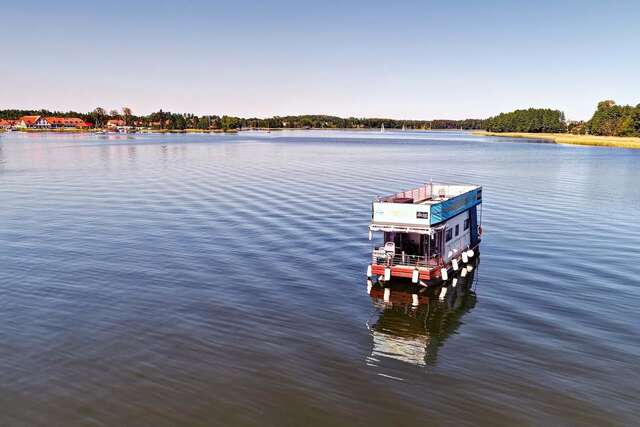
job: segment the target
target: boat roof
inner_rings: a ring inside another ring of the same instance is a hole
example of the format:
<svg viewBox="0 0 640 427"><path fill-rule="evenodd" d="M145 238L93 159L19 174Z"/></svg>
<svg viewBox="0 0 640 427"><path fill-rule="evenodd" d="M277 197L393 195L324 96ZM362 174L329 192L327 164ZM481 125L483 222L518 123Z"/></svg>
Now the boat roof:
<svg viewBox="0 0 640 427"><path fill-rule="evenodd" d="M464 194L471 191L482 188L478 185L468 184L454 184L428 183L413 189L400 192L390 195L377 198L376 202L429 205L433 205L441 203Z"/></svg>
<svg viewBox="0 0 640 427"><path fill-rule="evenodd" d="M372 210L372 220L369 228L373 231L390 231L413 232L428 234L432 228L436 227L445 221L482 203L482 189L480 185L466 184L444 184L428 183L419 187L390 195L376 198L373 203Z"/></svg>

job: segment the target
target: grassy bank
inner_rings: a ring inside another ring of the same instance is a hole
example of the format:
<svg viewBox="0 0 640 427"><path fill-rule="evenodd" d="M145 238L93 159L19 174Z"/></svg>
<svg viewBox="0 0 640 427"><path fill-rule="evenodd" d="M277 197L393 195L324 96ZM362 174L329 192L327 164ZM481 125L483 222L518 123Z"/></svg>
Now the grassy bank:
<svg viewBox="0 0 640 427"><path fill-rule="evenodd" d="M636 137L621 137L586 135L579 135L556 133L530 133L508 132L499 133L483 131L474 131L473 134L483 136L493 136L519 138L538 139L548 140L556 143L563 144L580 145L640 149L640 138Z"/></svg>

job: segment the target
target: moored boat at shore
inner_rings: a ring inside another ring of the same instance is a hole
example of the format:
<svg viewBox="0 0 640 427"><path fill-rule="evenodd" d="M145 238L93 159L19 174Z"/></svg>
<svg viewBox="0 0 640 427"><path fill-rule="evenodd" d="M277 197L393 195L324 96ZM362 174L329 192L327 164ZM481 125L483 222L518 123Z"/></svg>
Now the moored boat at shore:
<svg viewBox="0 0 640 427"><path fill-rule="evenodd" d="M367 276L383 282L399 279L409 280L413 283L425 286L445 282L466 267L474 257L478 257L482 231L481 224L482 187L477 185L465 185L428 183L420 187L383 197L379 197L372 203L372 218L369 228L369 238L372 239L374 233L382 233L383 244L374 248L372 252L372 262L367 269Z"/></svg>

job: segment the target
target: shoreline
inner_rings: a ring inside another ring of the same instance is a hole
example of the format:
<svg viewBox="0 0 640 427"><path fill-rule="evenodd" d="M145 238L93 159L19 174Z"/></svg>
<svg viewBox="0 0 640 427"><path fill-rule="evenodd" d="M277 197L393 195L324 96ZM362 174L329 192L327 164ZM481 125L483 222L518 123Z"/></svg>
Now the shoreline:
<svg viewBox="0 0 640 427"><path fill-rule="evenodd" d="M226 129L228 130L218 129L203 130L197 129L140 129L133 132L115 132L107 131L107 134L134 134L157 133L237 133L238 129ZM106 130L99 128L97 129L93 128L87 129L65 128L42 129L32 128L21 128L19 129L12 129L11 132L28 133L70 133L97 134ZM4 129L0 129L0 133L7 131Z"/></svg>
<svg viewBox="0 0 640 427"><path fill-rule="evenodd" d="M627 137L584 135L579 135L559 133L537 133L515 132L492 132L480 130L464 130L476 136L491 136L507 138L517 138L543 141L547 143L601 147L635 149L640 149L640 137ZM219 129L141 129L131 133L119 133L113 132L108 134L127 134L131 135L139 134L235 134L248 131L271 132L330 130L337 131L374 131L378 128L281 128L269 128ZM36 133L58 133L93 134L100 131L95 129L74 129L68 128L46 129L14 129L13 132ZM435 132L440 131L451 131L451 129L436 129L424 130L412 129L411 131ZM5 133L5 129L0 129L0 134ZM392 131L398 129L388 129Z"/></svg>
<svg viewBox="0 0 640 427"><path fill-rule="evenodd" d="M586 146L609 147L635 149L640 149L640 137L624 137L608 136L582 135L551 133L535 133L513 132L502 132L473 131L472 134L478 136L492 136L531 139L544 140L557 144L578 145Z"/></svg>
<svg viewBox="0 0 640 427"><path fill-rule="evenodd" d="M174 133L179 134L190 133L213 134L230 134L242 132L275 132L298 131L338 131L379 132L379 128L296 128L279 127L275 128L241 128L219 129L195 129L191 128L183 129L150 129L146 128L138 129L133 132L115 132L107 131L108 134L152 134ZM11 132L34 133L99 133L107 130L102 128L90 128L86 129L72 128L20 128L16 129L11 129ZM407 129L404 131L394 128L390 128L385 131L408 132L424 132L473 131L470 129ZM7 130L0 128L0 133Z"/></svg>

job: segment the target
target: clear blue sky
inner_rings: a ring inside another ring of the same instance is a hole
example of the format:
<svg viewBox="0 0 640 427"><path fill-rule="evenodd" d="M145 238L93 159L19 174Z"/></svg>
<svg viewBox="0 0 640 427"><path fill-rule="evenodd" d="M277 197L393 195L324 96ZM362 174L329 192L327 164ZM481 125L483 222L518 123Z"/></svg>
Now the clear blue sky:
<svg viewBox="0 0 640 427"><path fill-rule="evenodd" d="M136 113L147 113L162 108L169 111L257 116L313 113L419 119L484 117L512 109L531 106L560 108L572 119L588 119L599 100L612 99L624 104L640 104L640 1L605 2L601 1L439 1L258 1L118 1L99 2L64 0L45 2L5 0L0 8L0 39L3 47L0 62L0 107L90 110L98 105L109 109L130 106Z"/></svg>

